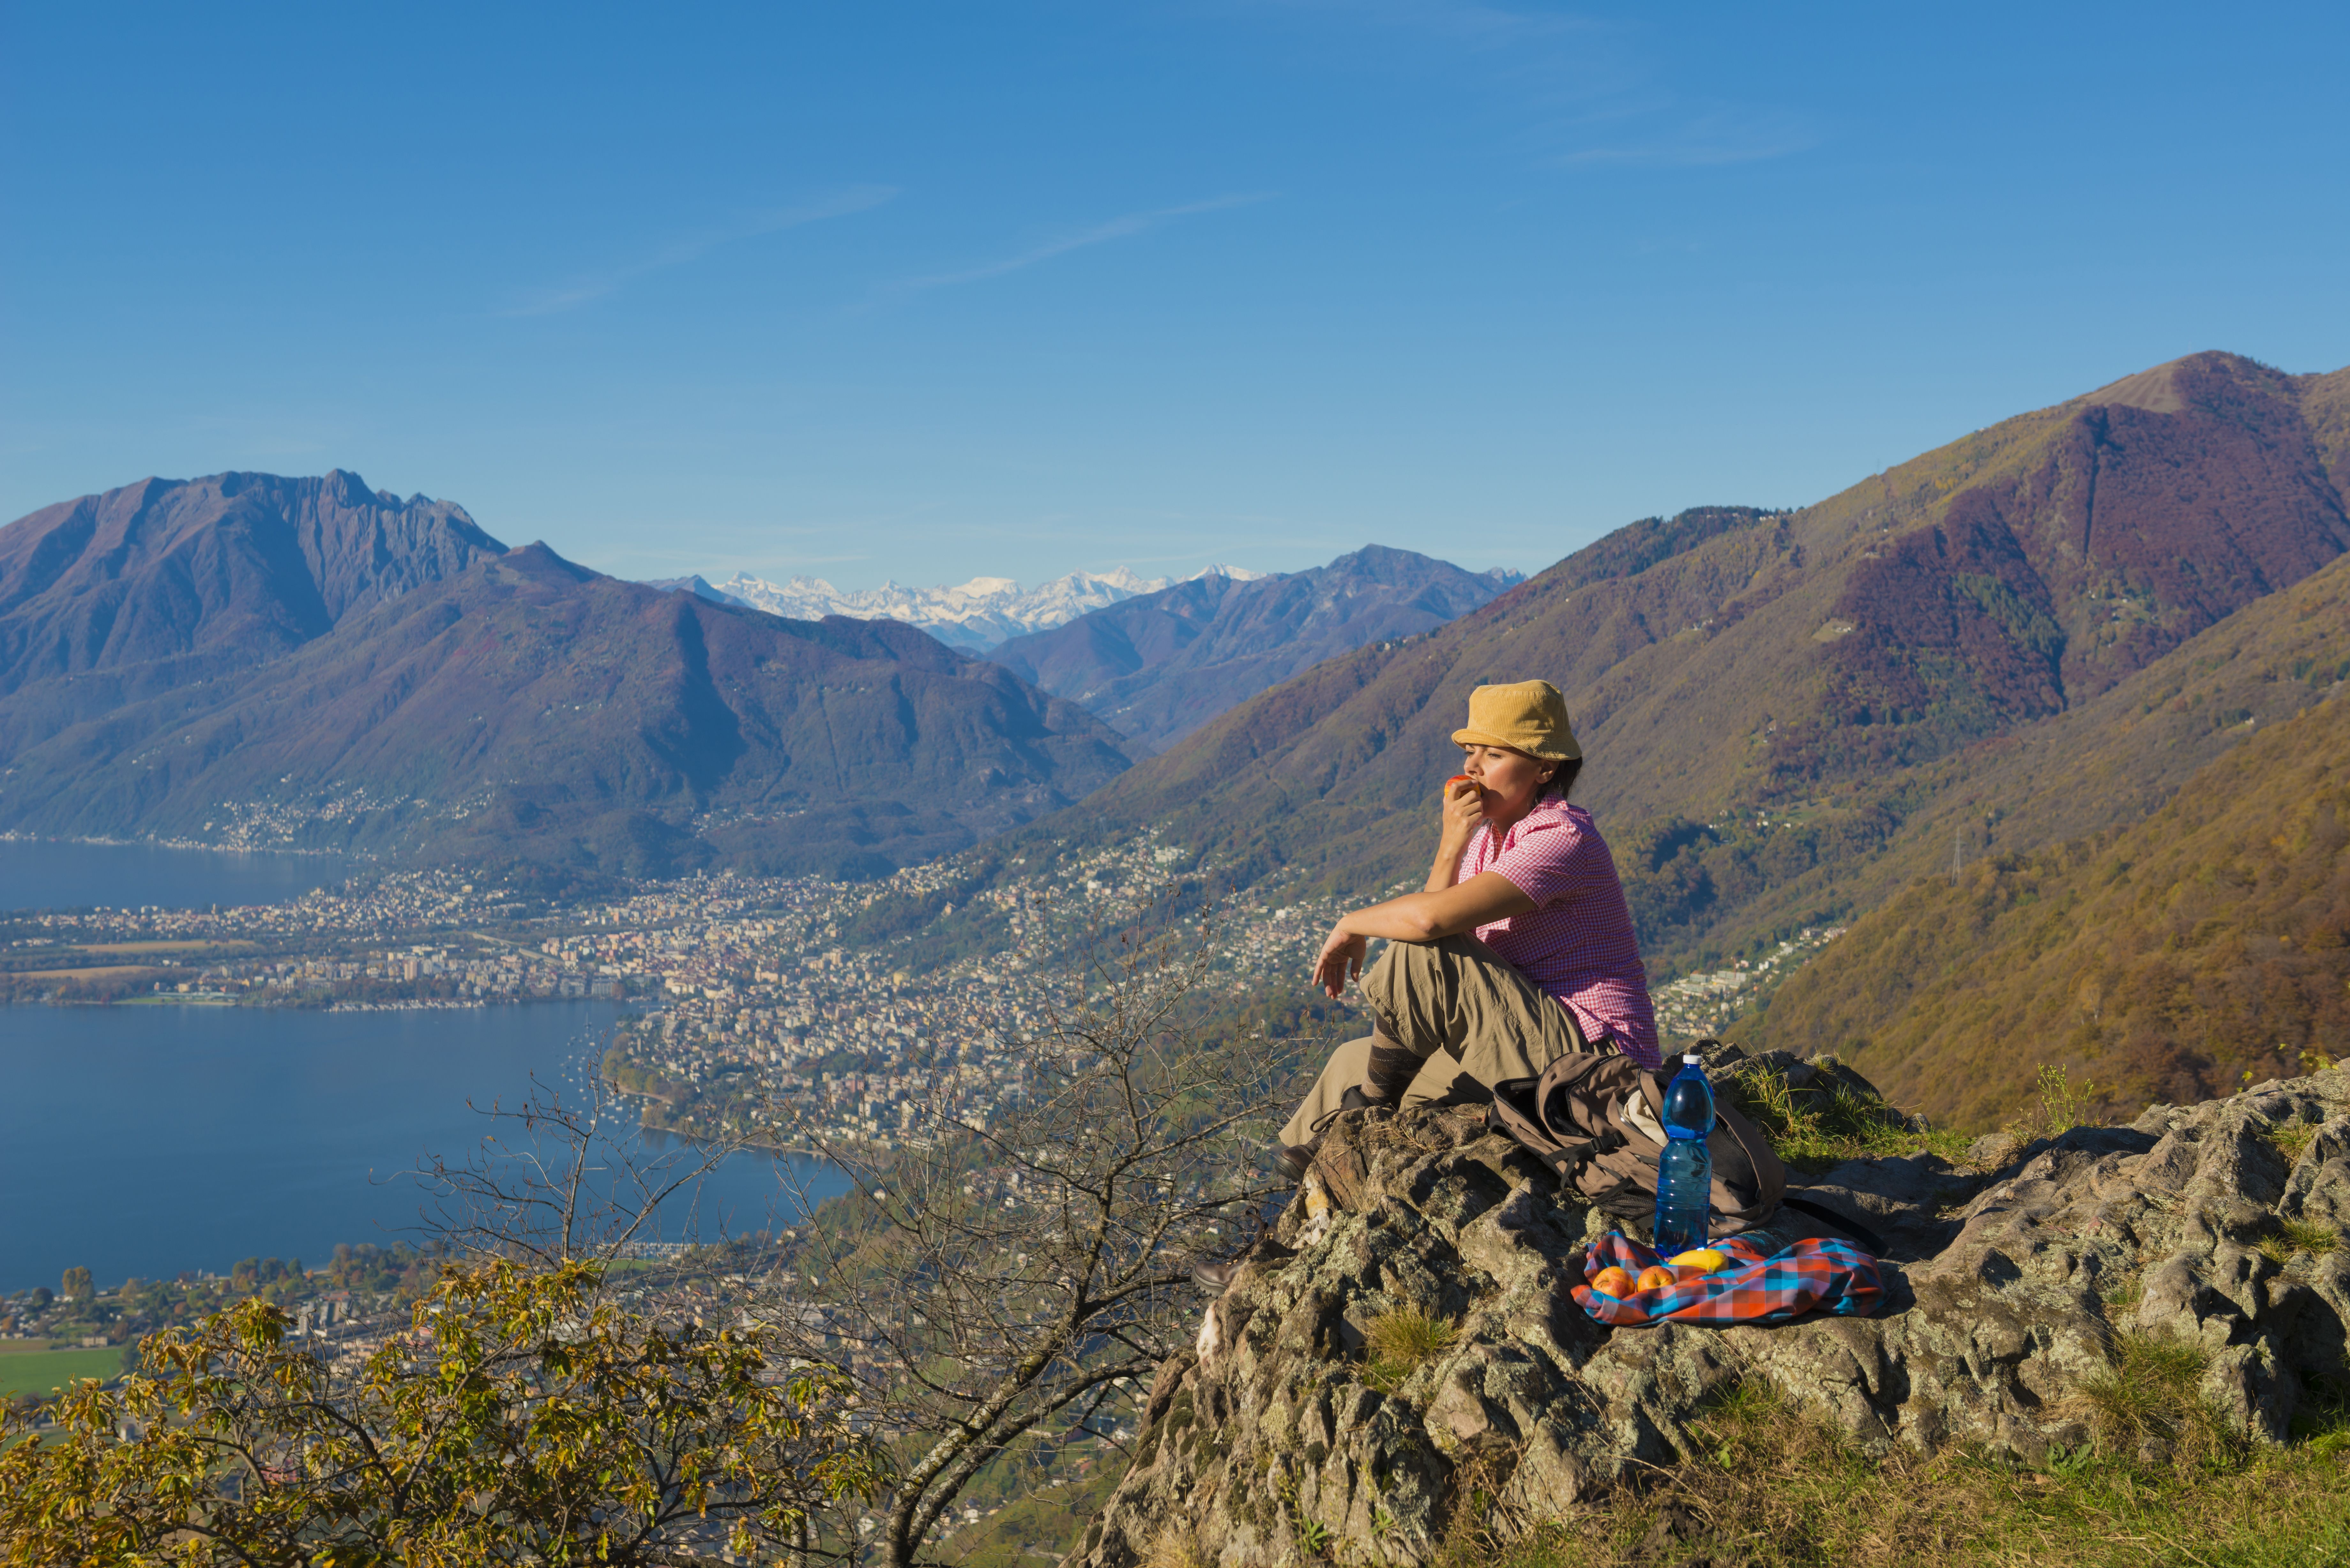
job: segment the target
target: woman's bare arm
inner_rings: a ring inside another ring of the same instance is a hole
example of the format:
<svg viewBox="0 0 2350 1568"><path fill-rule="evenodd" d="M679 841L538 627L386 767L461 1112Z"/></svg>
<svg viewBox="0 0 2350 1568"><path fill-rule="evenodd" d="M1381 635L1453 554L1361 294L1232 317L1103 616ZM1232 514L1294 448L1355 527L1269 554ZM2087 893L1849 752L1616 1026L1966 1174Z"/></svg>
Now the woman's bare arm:
<svg viewBox="0 0 2350 1568"><path fill-rule="evenodd" d="M1534 901L1500 873L1489 871L1440 890L1409 894L1345 915L1336 929L1356 936L1429 943L1471 930L1477 927L1534 909Z"/></svg>
<svg viewBox="0 0 2350 1568"><path fill-rule="evenodd" d="M1533 900L1507 878L1490 871L1440 890L1410 894L1344 915L1334 927L1315 963L1315 981L1329 996L1340 995L1347 981L1361 972L1368 938L1423 943L1436 941L1536 908Z"/></svg>

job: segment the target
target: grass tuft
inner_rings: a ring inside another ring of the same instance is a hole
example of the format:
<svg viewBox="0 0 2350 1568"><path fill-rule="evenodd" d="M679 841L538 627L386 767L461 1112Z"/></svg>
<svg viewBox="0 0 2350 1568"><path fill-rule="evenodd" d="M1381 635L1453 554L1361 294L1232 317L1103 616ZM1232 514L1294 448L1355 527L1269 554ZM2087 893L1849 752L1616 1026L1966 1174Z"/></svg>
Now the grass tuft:
<svg viewBox="0 0 2350 1568"><path fill-rule="evenodd" d="M2297 1121L2279 1124L2265 1129L2262 1136L2279 1152L2288 1166L2297 1164L2319 1131L2316 1124Z"/></svg>
<svg viewBox="0 0 2350 1568"><path fill-rule="evenodd" d="M1459 1325L1451 1320L1413 1307L1384 1313L1365 1326L1368 1364L1364 1382L1383 1393L1392 1393L1422 1365L1450 1350L1459 1338Z"/></svg>
<svg viewBox="0 0 2350 1568"><path fill-rule="evenodd" d="M2282 1266L2299 1252L2321 1257L2333 1253L2340 1246L2340 1238L2329 1228L2314 1222L2291 1220L2277 1220L2275 1232L2255 1243L2255 1249L2270 1261Z"/></svg>
<svg viewBox="0 0 2350 1568"><path fill-rule="evenodd" d="M2305 1446L2311 1453L2330 1458L2350 1456L2350 1384L2334 1377L2305 1378L2302 1395L2291 1421L2291 1435L2295 1441Z"/></svg>

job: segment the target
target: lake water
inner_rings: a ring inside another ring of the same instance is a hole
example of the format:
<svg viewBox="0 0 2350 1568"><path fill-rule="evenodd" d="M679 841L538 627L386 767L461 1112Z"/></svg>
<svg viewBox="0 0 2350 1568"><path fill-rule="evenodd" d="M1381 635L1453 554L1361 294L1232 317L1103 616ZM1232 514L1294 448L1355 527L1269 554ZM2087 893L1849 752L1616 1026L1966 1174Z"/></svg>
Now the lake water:
<svg viewBox="0 0 2350 1568"><path fill-rule="evenodd" d="M614 1014L610 1005L580 1001L448 1011L369 1013L190 1005L0 1008L0 1293L57 1282L68 1266L88 1266L101 1285L203 1269L224 1273L240 1258L272 1255L318 1266L338 1242L391 1244L418 1224L419 1189L395 1179L430 1152L458 1159L478 1147L486 1126L465 1104L516 1103L531 1095L534 1073L573 1100ZM747 1156L730 1160L692 1203L674 1200L660 1216L663 1240L743 1233L792 1221L796 1210L778 1178L806 1183L819 1199L844 1189L838 1174L810 1160ZM120 894L98 902L158 902Z"/></svg>
<svg viewBox="0 0 2350 1568"><path fill-rule="evenodd" d="M180 909L275 903L344 880L356 864L343 856L167 848L143 844L108 845L36 840L0 840L0 909L156 907Z"/></svg>

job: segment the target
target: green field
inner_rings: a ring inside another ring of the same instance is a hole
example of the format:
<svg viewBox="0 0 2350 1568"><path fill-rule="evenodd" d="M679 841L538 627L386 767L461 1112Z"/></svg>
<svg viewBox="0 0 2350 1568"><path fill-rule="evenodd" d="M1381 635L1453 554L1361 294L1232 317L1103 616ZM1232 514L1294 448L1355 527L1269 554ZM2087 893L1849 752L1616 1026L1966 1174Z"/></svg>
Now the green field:
<svg viewBox="0 0 2350 1568"><path fill-rule="evenodd" d="M45 1395L64 1384L85 1377L111 1378L120 1372L122 1353L119 1346L0 1354L0 1398L24 1392Z"/></svg>

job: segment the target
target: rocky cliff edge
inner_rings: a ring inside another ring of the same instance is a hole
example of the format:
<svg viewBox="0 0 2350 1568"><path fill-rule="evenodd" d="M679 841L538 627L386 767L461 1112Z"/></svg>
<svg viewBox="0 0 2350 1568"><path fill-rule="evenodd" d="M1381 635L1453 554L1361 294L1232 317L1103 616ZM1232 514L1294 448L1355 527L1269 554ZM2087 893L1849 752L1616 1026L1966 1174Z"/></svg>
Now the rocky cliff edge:
<svg viewBox="0 0 2350 1568"><path fill-rule="evenodd" d="M2240 1442L2284 1442L2295 1409L2345 1379L2350 1252L2334 1241L2350 1229L2350 1072L2335 1068L2189 1107L2155 1106L2130 1126L1982 1139L1958 1163L1934 1156L1852 1160L1812 1179L1804 1195L1861 1220L1885 1241L1892 1299L1880 1316L1725 1329L1673 1325L1611 1332L1588 1320L1568 1295L1586 1244L1608 1226L1470 1107L1339 1120L1310 1174L1232 1288L1210 1309L1196 1347L1166 1364L1150 1394L1132 1467L1067 1563L1084 1568L1184 1560L1234 1567L1320 1555L1429 1563L1473 1497L1481 1528L1508 1535L1627 1484L1690 1450L1691 1426L1740 1383L1757 1378L1872 1451L1963 1445L2030 1461L2103 1438L2093 1387L2137 1344L2189 1346L2204 1408ZM1369 1348L1384 1324L1418 1323L1424 1358L1406 1371ZM1785 1057L1737 1070L1789 1073Z"/></svg>

